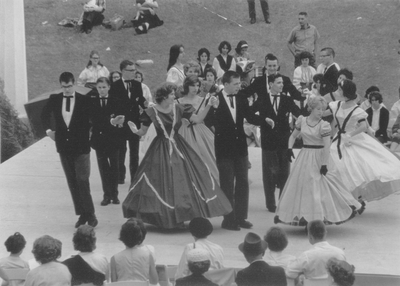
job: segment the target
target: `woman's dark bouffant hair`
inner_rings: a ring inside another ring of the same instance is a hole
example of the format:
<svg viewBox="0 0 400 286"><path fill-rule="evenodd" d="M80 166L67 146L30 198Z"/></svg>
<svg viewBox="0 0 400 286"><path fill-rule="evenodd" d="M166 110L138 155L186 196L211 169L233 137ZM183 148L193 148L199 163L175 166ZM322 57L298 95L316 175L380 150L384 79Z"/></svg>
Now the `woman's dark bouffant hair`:
<svg viewBox="0 0 400 286"><path fill-rule="evenodd" d="M199 83L199 87L201 86L201 82L197 75L193 75L192 76L186 77L183 84L183 95L187 95L189 92L189 87L195 85L195 83ZM200 92L200 89L199 90Z"/></svg>
<svg viewBox="0 0 400 286"><path fill-rule="evenodd" d="M159 104L166 99L167 99L170 93L177 90L177 86L173 83L169 82L166 82L160 87L156 90L155 95L155 99L158 104Z"/></svg>
<svg viewBox="0 0 400 286"><path fill-rule="evenodd" d="M268 247L271 251L278 252L282 251L286 248L288 244L288 240L285 232L279 227L271 227L267 232L265 236L264 235L264 240L268 243Z"/></svg>
<svg viewBox="0 0 400 286"><path fill-rule="evenodd" d="M339 260L335 258L331 258L327 263L327 269L334 281L338 286L349 286L353 285L355 280L355 276L354 273L355 269L354 265L350 265L350 264L343 260Z"/></svg>
<svg viewBox="0 0 400 286"><path fill-rule="evenodd" d="M54 261L61 256L61 252L62 244L59 240L52 237L48 235L45 235L39 238L34 241L32 252L36 260L42 264L44 264L49 262Z"/></svg>
<svg viewBox="0 0 400 286"><path fill-rule="evenodd" d="M120 232L120 238L119 238L127 247L131 248L135 246L140 244L143 240L141 228L139 223L139 219L133 218L129 218L122 226Z"/></svg>
<svg viewBox="0 0 400 286"><path fill-rule="evenodd" d="M346 79L344 79L340 84L340 86L343 92L343 96L347 98L349 100L354 100L358 97L356 92L357 90L355 83L353 81Z"/></svg>
<svg viewBox="0 0 400 286"><path fill-rule="evenodd" d="M218 49L221 54L222 52L222 48L225 46L227 46L228 50L228 54L230 52L232 48L230 43L227 41L223 41L219 44Z"/></svg>
<svg viewBox="0 0 400 286"><path fill-rule="evenodd" d="M96 236L95 231L93 227L88 225L80 225L74 234L73 239L74 249L83 252L92 252L96 247Z"/></svg>
<svg viewBox="0 0 400 286"><path fill-rule="evenodd" d="M207 56L207 61L211 60L210 59L210 53L208 49L206 48L201 48L198 52L198 57L197 59L200 63L200 57L204 52Z"/></svg>
<svg viewBox="0 0 400 286"><path fill-rule="evenodd" d="M188 267L191 272L195 274L203 274L209 270L210 264L210 260L206 260L206 261L197 262L193 262L189 261L188 263Z"/></svg>
<svg viewBox="0 0 400 286"><path fill-rule="evenodd" d="M178 58L180 53L180 49L183 48L183 45L179 44L181 45L174 45L170 48L169 61L167 69L167 71L175 64Z"/></svg>
<svg viewBox="0 0 400 286"><path fill-rule="evenodd" d="M12 254L17 254L22 251L25 247L26 243L26 241L23 235L18 232L17 232L12 235L8 237L4 244L6 247L7 251L11 253Z"/></svg>
<svg viewBox="0 0 400 286"><path fill-rule="evenodd" d="M373 92L378 92L381 90L378 87L373 85L366 89L365 96L366 99L369 99L369 94Z"/></svg>

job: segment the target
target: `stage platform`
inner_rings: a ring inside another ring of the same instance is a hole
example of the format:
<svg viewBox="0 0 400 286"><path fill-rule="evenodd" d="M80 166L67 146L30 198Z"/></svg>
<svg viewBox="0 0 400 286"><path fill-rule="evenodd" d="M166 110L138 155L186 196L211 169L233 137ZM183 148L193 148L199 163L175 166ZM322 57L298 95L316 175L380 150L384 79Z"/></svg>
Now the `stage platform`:
<svg viewBox="0 0 400 286"><path fill-rule="evenodd" d="M72 236L75 230L74 225L78 218L74 214L72 202L54 142L48 138L44 138L26 150L0 165L0 258L8 255L3 244L7 237L17 231L22 233L27 240L27 245L21 257L27 260L33 260L32 245L37 237L47 234L61 240L63 244L61 261L75 253L72 243ZM379 201L368 203L365 213L342 225L336 226L328 226L328 240L331 244L344 249L349 262L354 264L358 273L368 273L400 275L400 192ZM97 251L109 257L125 248L118 239L120 227L125 220L122 216L121 205L100 206L102 194L100 178L94 151L91 153L91 189L99 224L96 228L97 236ZM265 207L261 173L261 150L257 148L249 148L249 157L253 167L249 170L250 186L249 220L254 224L253 232L263 236L269 227L274 225L273 220L274 214L268 212ZM145 243L156 247L156 264L178 264L184 245L194 241L188 231L172 232L162 231L149 225ZM228 231L220 228L222 217L210 219L215 229L209 239L225 248L225 267L246 267L247 263L238 248L248 230ZM310 247L304 228L279 225L288 233L289 243L286 252L297 255ZM129 177L127 182L119 187L121 201L127 196L129 185Z"/></svg>

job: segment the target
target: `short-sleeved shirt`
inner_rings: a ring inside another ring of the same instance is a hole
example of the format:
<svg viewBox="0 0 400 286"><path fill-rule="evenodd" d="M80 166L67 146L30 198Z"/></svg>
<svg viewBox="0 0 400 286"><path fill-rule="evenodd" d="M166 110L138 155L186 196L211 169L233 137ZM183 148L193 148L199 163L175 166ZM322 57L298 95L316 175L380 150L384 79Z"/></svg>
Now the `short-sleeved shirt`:
<svg viewBox="0 0 400 286"><path fill-rule="evenodd" d="M288 43L293 43L295 50L296 54L298 52L307 51L311 53L314 53L315 45L315 41L320 38L319 32L318 31L315 26L311 25L308 25L308 27L304 29L299 25L292 30L288 38Z"/></svg>
<svg viewBox="0 0 400 286"><path fill-rule="evenodd" d="M54 261L43 264L36 268L30 271L27 276L25 283L25 286L34 286L49 285L66 286L70 286L72 277L66 265Z"/></svg>

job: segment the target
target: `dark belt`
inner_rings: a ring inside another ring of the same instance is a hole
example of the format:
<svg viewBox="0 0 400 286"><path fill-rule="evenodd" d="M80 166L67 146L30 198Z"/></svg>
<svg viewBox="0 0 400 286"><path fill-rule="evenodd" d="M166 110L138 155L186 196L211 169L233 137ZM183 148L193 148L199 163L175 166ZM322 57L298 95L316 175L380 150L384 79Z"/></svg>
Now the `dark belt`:
<svg viewBox="0 0 400 286"><path fill-rule="evenodd" d="M342 134L344 134L347 132L339 130L337 134L332 141L332 143L336 141L337 139L337 147L339 159L342 159L342 154L340 146L341 144Z"/></svg>
<svg viewBox="0 0 400 286"><path fill-rule="evenodd" d="M303 145L303 148L314 149L320 149L324 148L324 146L318 145Z"/></svg>

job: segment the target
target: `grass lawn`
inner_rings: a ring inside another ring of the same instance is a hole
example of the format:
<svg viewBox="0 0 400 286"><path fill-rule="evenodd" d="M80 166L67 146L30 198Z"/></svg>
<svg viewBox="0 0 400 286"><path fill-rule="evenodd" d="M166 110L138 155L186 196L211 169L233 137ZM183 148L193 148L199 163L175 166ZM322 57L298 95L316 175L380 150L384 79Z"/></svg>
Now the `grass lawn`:
<svg viewBox="0 0 400 286"><path fill-rule="evenodd" d="M77 78L87 63L90 51L94 49L100 51L102 63L111 71L117 70L121 59L153 59L154 65L142 70L146 76L144 81L152 89L165 80L169 49L173 44L181 43L185 46L186 60L195 59L199 48L206 47L212 52L212 58L218 54L217 45L223 40L229 40L234 48L240 39L248 41L250 54L261 66L266 53L273 52L280 60L282 73L291 77L293 73L293 58L286 46L286 40L290 31L297 24L297 15L299 11L308 11L310 23L316 26L321 36L319 47L331 46L336 52L336 62L354 72L359 94L364 94L366 88L372 85L378 85L383 93L385 106L390 107L398 98L399 77L398 32L400 25L399 9L400 1L393 0L269 0L272 25L267 25L263 20L259 1L256 1L257 23L250 26L246 0L160 0L159 17L166 23L144 35L135 36L133 28L112 32L102 27L95 27L90 35L78 33L74 29L56 26L64 17L78 17L81 12L80 0L25 0L26 45L27 57L29 98L31 99L43 93L59 88L58 77L62 71L72 71ZM105 18L110 18L116 13L124 16L127 21L132 20L135 10L132 0L108 0ZM218 17L215 13L225 16L228 20ZM242 24L240 28L236 23Z"/></svg>

